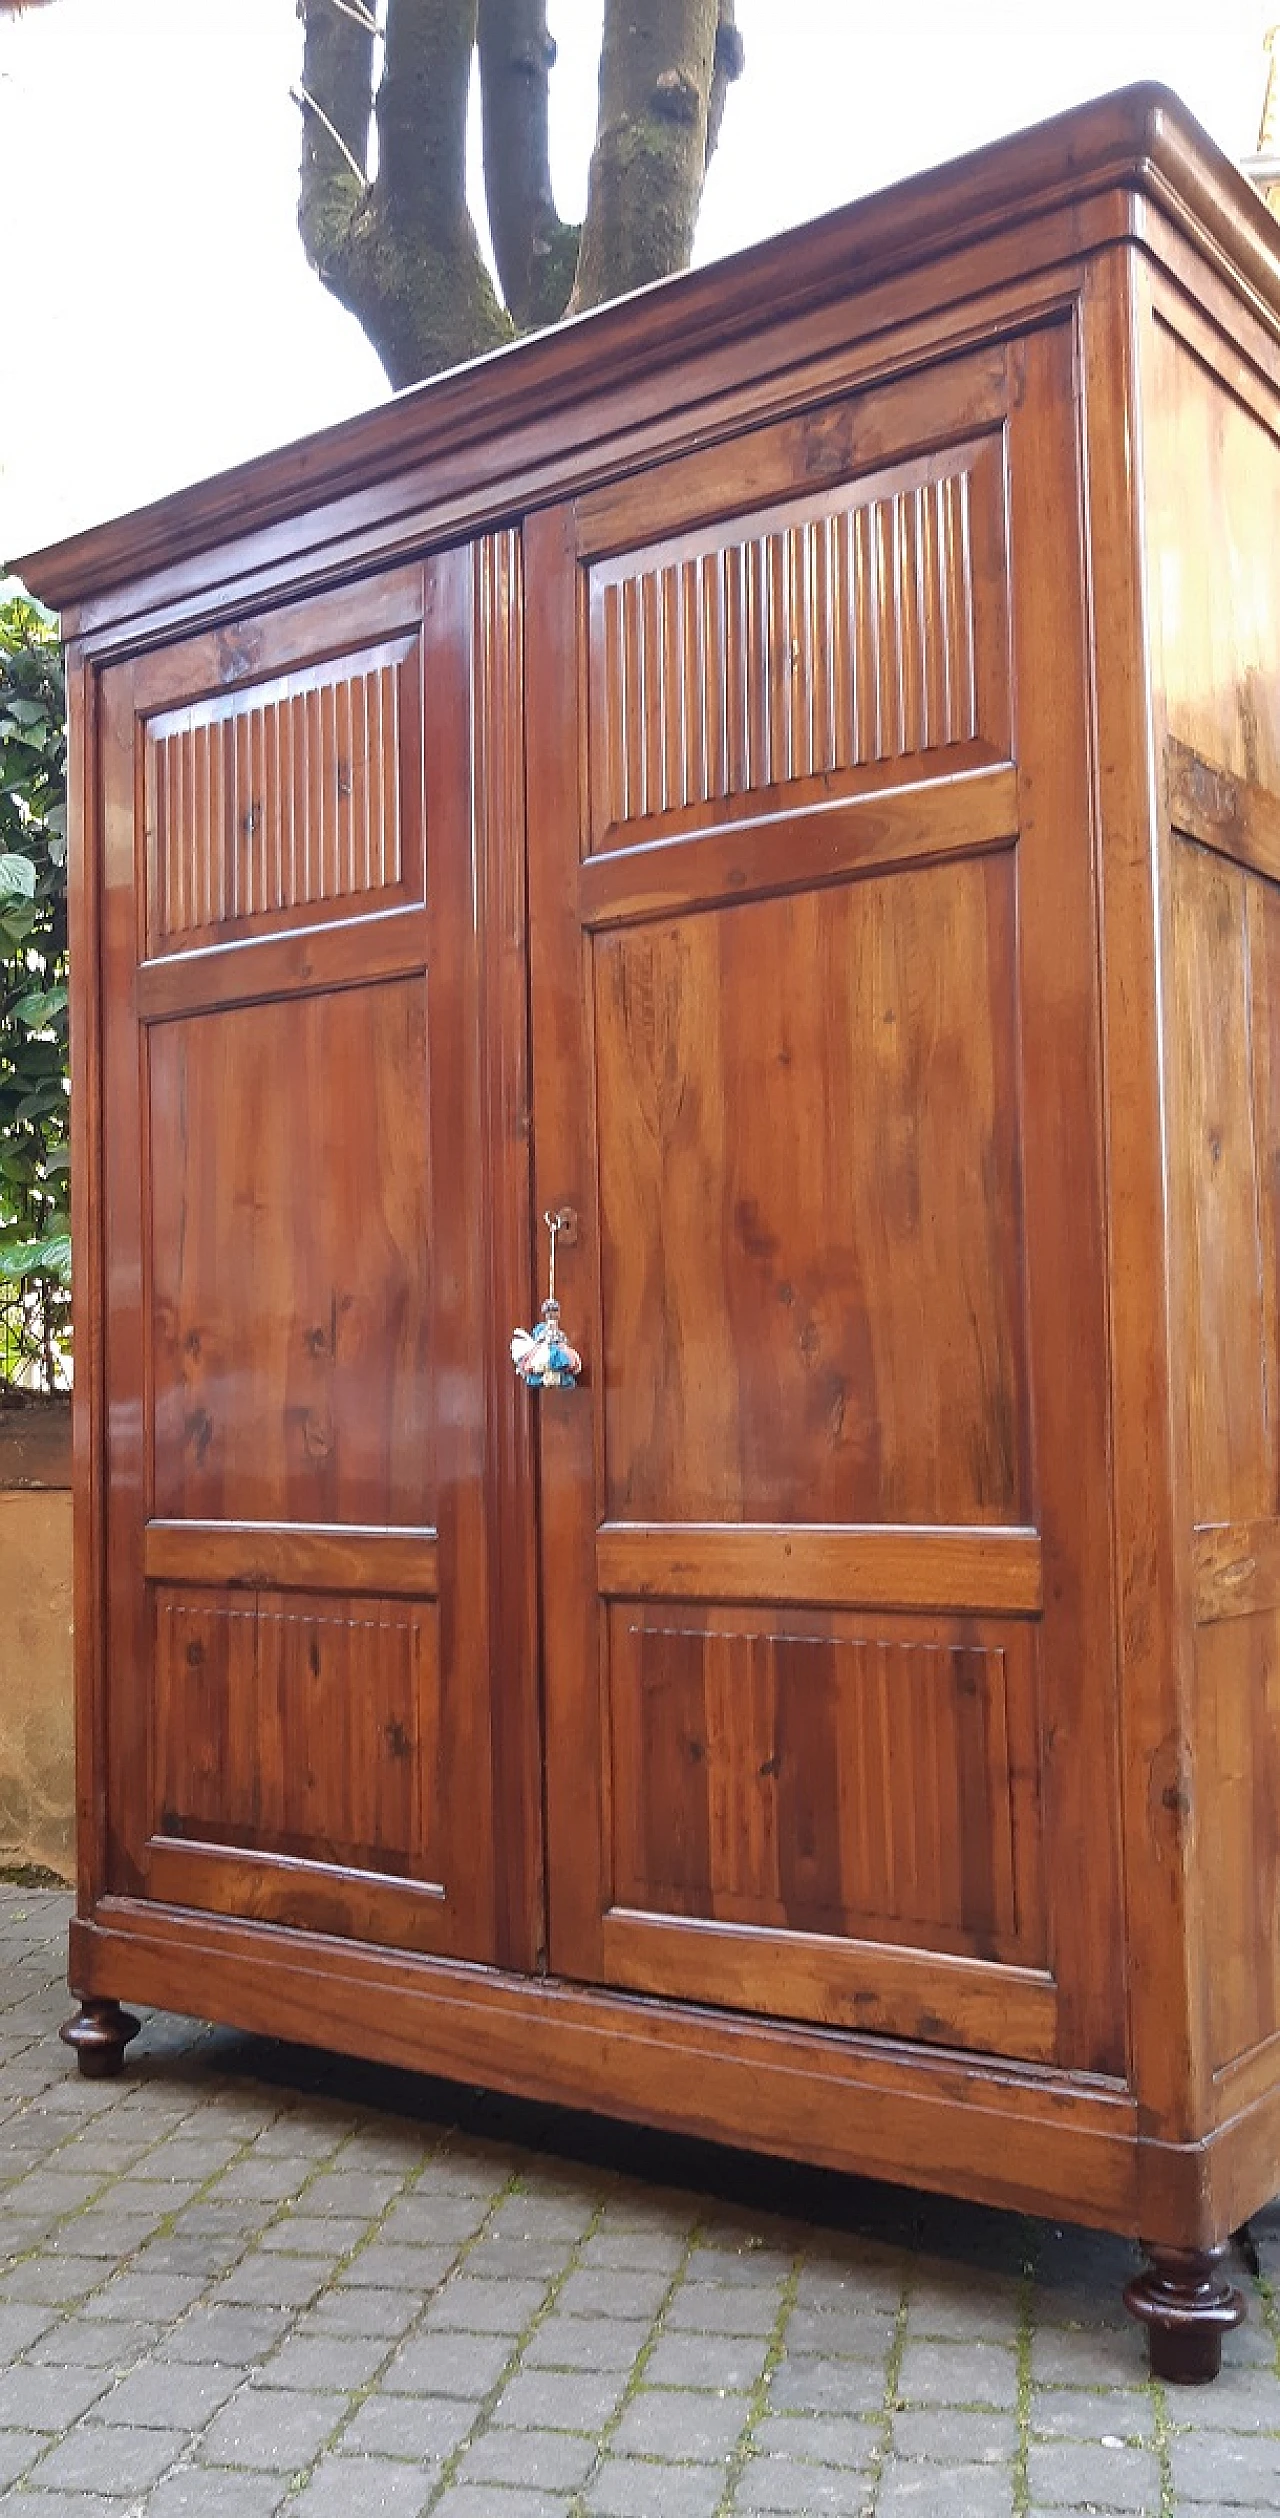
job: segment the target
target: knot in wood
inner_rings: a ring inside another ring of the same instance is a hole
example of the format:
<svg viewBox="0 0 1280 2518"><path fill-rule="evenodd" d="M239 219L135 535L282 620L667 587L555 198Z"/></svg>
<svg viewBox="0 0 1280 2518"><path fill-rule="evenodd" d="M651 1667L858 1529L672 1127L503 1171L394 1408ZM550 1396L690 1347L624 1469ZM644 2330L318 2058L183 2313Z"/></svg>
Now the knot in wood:
<svg viewBox="0 0 1280 2518"><path fill-rule="evenodd" d="M697 120L701 102L700 91L696 82L688 71L674 69L662 72L656 82L653 100L655 111L673 121L692 124Z"/></svg>

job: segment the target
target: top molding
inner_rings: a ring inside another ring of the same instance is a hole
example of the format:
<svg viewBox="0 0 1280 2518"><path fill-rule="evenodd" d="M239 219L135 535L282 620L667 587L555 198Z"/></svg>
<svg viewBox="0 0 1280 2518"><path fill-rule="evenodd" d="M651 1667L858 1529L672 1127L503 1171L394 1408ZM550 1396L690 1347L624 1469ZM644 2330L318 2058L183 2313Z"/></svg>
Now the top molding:
<svg viewBox="0 0 1280 2518"><path fill-rule="evenodd" d="M700 361L769 327L1025 225L1035 217L1120 191L1145 196L1214 265L1280 345L1280 225L1177 97L1159 84L1140 84L1104 97L694 272L680 275L400 393L384 405L10 563L27 585L52 607L65 611L280 521L420 468L492 442L536 414L542 423L599 398L604 379L611 397L696 353Z"/></svg>

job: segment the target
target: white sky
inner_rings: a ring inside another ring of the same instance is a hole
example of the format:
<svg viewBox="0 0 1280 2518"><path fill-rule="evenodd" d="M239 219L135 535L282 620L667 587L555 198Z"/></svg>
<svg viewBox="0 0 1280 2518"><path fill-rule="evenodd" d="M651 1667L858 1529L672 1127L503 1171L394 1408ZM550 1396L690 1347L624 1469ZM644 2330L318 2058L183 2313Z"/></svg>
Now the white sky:
<svg viewBox="0 0 1280 2518"><path fill-rule="evenodd" d="M6 240L0 408L0 559L97 521L385 398L383 372L356 325L332 302L306 266L294 221L299 117L287 91L300 72L301 29L287 0L57 0L0 22L0 145ZM748 70L731 96L705 199L697 259L710 259L1109 88L1152 76L1174 86L1231 156L1254 149L1264 81L1263 33L1280 0L1074 0L1068 9L1033 0L738 0ZM561 212L579 212L594 118L600 0L550 0L560 59L553 77L553 148Z"/></svg>

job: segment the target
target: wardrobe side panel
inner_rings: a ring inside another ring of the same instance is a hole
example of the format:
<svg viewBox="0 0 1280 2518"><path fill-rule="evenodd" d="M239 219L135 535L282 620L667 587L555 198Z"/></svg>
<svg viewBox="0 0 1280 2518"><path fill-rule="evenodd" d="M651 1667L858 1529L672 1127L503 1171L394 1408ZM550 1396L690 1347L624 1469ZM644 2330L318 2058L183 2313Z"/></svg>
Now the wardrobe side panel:
<svg viewBox="0 0 1280 2518"><path fill-rule="evenodd" d="M1280 437L1264 417L1265 397L1248 406L1157 312L1150 344L1147 432L1149 561L1155 656L1163 690L1163 1017L1168 1088L1168 1183L1176 1433L1183 1465L1178 1541L1194 1634L1195 1710L1188 1767L1168 1784L1188 1801L1205 1918L1202 2004L1219 2116L1236 2103L1226 2081L1280 2029L1280 1589L1280 591Z"/></svg>

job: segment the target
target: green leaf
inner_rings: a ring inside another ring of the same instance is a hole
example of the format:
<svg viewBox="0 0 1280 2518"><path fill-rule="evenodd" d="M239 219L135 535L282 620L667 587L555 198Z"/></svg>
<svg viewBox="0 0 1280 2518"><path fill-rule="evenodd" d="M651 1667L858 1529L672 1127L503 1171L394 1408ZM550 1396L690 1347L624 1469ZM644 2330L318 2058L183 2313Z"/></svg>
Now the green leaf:
<svg viewBox="0 0 1280 2518"><path fill-rule="evenodd" d="M13 854L0 855L0 898L33 900L36 890L36 868L29 858Z"/></svg>
<svg viewBox="0 0 1280 2518"><path fill-rule="evenodd" d="M18 1283L38 1274L51 1275L64 1284L69 1284L71 1268L71 1242L67 1234L58 1234L38 1241L0 1243L0 1282Z"/></svg>
<svg viewBox="0 0 1280 2518"><path fill-rule="evenodd" d="M46 724L49 714L47 706L40 701L15 697L8 702L9 713L21 727L29 727Z"/></svg>
<svg viewBox="0 0 1280 2518"><path fill-rule="evenodd" d="M12 1018L33 1029L44 1029L53 1017L66 1008L68 1001L67 987L59 985L47 991L34 991L21 998L10 1010Z"/></svg>

